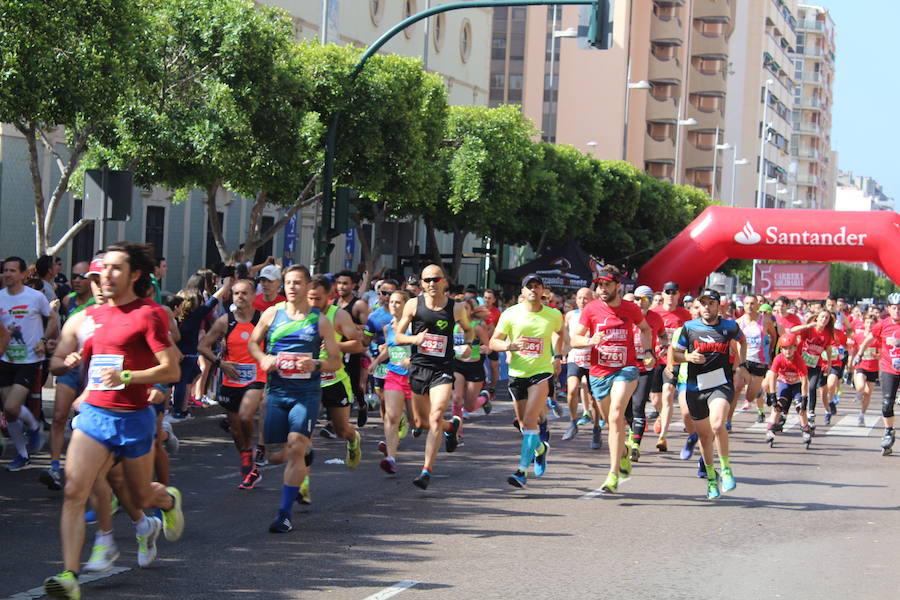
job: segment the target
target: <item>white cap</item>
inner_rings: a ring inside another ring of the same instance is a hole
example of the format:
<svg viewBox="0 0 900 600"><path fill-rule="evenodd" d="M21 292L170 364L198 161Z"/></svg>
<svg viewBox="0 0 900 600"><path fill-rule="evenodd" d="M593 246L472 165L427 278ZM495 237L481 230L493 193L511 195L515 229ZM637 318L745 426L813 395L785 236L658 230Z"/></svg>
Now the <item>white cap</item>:
<svg viewBox="0 0 900 600"><path fill-rule="evenodd" d="M272 281L280 281L282 277L281 270L278 266L274 265L267 265L261 269L260 273L260 277L268 279Z"/></svg>

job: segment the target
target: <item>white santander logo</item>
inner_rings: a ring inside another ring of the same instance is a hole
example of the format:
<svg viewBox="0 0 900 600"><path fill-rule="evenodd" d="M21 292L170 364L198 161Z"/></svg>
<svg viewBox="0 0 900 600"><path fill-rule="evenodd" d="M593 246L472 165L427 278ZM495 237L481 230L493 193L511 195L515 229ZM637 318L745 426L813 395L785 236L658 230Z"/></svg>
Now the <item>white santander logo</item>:
<svg viewBox="0 0 900 600"><path fill-rule="evenodd" d="M761 235L756 232L747 220L743 229L734 236L735 241L744 245L751 245L756 244L762 240Z"/></svg>

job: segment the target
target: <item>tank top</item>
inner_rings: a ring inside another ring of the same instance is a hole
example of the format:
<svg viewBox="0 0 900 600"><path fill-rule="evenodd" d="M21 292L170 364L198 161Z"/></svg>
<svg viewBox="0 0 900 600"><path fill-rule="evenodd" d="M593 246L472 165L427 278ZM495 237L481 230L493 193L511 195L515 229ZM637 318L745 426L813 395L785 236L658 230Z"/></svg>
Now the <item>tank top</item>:
<svg viewBox="0 0 900 600"><path fill-rule="evenodd" d="M235 363L235 368L238 373L238 379L232 379L223 373L223 385L234 387L244 387L252 383L259 382L265 383L267 376L250 354L248 347L250 335L258 322L261 314L258 310L254 310L251 320L245 323L239 322L234 312L228 312L228 324L224 343L223 360Z"/></svg>
<svg viewBox="0 0 900 600"><path fill-rule="evenodd" d="M411 356L411 349L410 345L398 345L396 342L396 336L392 323L387 329L386 341L388 348L389 361L387 365L387 370L403 377L408 375L408 370L401 365L402 361Z"/></svg>
<svg viewBox="0 0 900 600"><path fill-rule="evenodd" d="M481 360L480 347L481 343L477 336L473 340L470 345L471 347L471 354L466 358L461 358L461 352L457 351L462 349L466 345L465 338L465 333L457 324L454 328L454 346L456 359L465 362L475 362ZM475 320L471 322L473 329L483 322L480 320Z"/></svg>
<svg viewBox="0 0 900 600"><path fill-rule="evenodd" d="M346 306L342 307L342 310L349 312L354 323L358 325L361 323L353 313L353 308L356 302L360 299L354 296ZM333 305L337 307L341 299L335 299Z"/></svg>
<svg viewBox="0 0 900 600"><path fill-rule="evenodd" d="M412 323L412 335L416 335L422 332L426 332L426 337L422 346L413 346L411 361L413 365L439 369L445 368L450 362L454 355L453 343L454 309L454 300L448 297L445 306L436 310L429 309L426 304L424 296L418 296L416 310Z"/></svg>
<svg viewBox="0 0 900 600"><path fill-rule="evenodd" d="M322 388L327 387L340 382L349 377L343 365L343 355L341 355L341 365L339 369L332 373L321 373L320 379ZM335 316L339 309L336 305L330 305L326 312L326 316L334 327ZM335 328L334 337L336 342L339 343L344 340L343 335L337 333ZM326 351L322 349L319 354L320 359L325 359L329 356Z"/></svg>
<svg viewBox="0 0 900 600"><path fill-rule="evenodd" d="M741 328L745 337L747 346L746 359L751 362L768 365L769 361L769 337L766 333L761 322L762 317L755 321L751 320L745 316L740 319L741 324Z"/></svg>
<svg viewBox="0 0 900 600"><path fill-rule="evenodd" d="M309 384L318 386L320 382L320 372L318 368L313 373L300 373L297 364L298 360L306 357L318 359L322 341L318 325L320 313L318 309L311 307L309 313L304 318L296 320L287 315L286 302L280 302L275 305L276 313L267 333L266 343L267 353L276 355L278 359L276 370L270 373L268 381L270 386L305 388Z"/></svg>

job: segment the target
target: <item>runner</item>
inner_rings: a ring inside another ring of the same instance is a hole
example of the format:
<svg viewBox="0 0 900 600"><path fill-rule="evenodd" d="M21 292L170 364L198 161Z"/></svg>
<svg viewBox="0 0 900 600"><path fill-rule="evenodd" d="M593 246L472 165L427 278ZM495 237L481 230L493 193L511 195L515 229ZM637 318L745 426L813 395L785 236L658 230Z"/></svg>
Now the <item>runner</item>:
<svg viewBox="0 0 900 600"><path fill-rule="evenodd" d="M484 323L489 329L486 339L490 339L501 315L501 311L497 304L498 297L496 292L491 289L485 289L482 295L484 303L488 310L488 315L484 318ZM490 401L494 401L496 385L499 379L499 353L492 351L487 355L489 374L487 389Z"/></svg>
<svg viewBox="0 0 900 600"><path fill-rule="evenodd" d="M863 329L854 334L855 349L853 360L848 362L854 372L853 383L856 390L860 408L857 420L858 426L865 427L865 414L868 409L873 391L879 375L879 363L880 339L867 346L862 355L859 349L869 333L878 321L877 316L868 313L862 321Z"/></svg>
<svg viewBox="0 0 900 600"><path fill-rule="evenodd" d="M677 396L684 429L688 436L680 453L680 460L691 460L696 446L699 442L699 438L690 415L686 397L687 381L687 368L684 363L678 363L675 359L675 348L671 343L667 350L667 377L677 379ZM689 309L691 320L699 319L702 307L699 300L692 300ZM698 466L697 477L706 478L706 469L702 454L698 460ZM673 332L671 340L677 340L681 335L683 325Z"/></svg>
<svg viewBox="0 0 900 600"><path fill-rule="evenodd" d="M773 313L778 329L778 333L781 334L790 332L792 328L803 324L800 317L791 312L792 307L788 298L782 296L775 300L773 307Z"/></svg>
<svg viewBox="0 0 900 600"><path fill-rule="evenodd" d="M161 529L169 541L180 539L184 525L180 491L151 480L153 465L152 447L156 428L154 411L147 404L149 386L158 383L173 383L179 379L178 356L161 313L153 301L146 298L152 291L149 276L154 266L152 249L144 244L122 242L109 246L103 257L102 288L106 304L88 308L86 313L95 323L94 333L85 347L84 360L88 365L89 391L83 403L68 447L65 495L61 519L64 572L45 580L44 589L49 596L74 599L81 598L78 581L79 560L85 532L84 507L95 480L105 477L114 460L121 460L126 484L136 507L163 509L163 519L142 516L136 524L137 533L155 550L155 541Z"/></svg>
<svg viewBox="0 0 900 600"><path fill-rule="evenodd" d="M550 445L539 437L539 422L544 416L550 381L560 370L560 360L567 341L567 333L560 311L541 304L545 288L542 279L533 273L523 277L521 291L521 302L503 312L489 344L492 350L499 352L507 352L510 358L509 371L509 392L514 402L521 407L518 411L523 438L518 469L506 479L511 486L522 488L526 485L528 468L534 462L534 476L539 477L545 474ZM557 337L554 345L554 333Z"/></svg>
<svg viewBox="0 0 900 600"><path fill-rule="evenodd" d="M830 356L830 349L834 339L833 316L828 310L810 314L805 325L801 325L791 328L790 333L800 333L802 356L808 367L809 388L808 405L801 405L801 414L808 419L812 434L815 435L815 413L817 389L824 386L826 381L830 363L826 357Z"/></svg>
<svg viewBox="0 0 900 600"><path fill-rule="evenodd" d="M488 333L491 328L484 325L484 318L487 313L486 309L477 305L475 299L463 302L476 335L470 344L465 344L464 333L458 324L454 327L454 375L455 379L452 404L452 414L468 419L480 407L486 414L490 414L492 407L488 393L482 393L485 380L485 371L482 356L482 349L487 350L488 346L482 346L483 341L489 341Z"/></svg>
<svg viewBox="0 0 900 600"><path fill-rule="evenodd" d="M291 510L309 470L304 461L311 436L320 409L322 393L320 382L321 372L334 372L339 368L340 354L330 320L309 304L307 297L310 280L309 270L301 265L292 265L283 272L286 301L265 310L250 336L249 349L251 355L264 371L268 372L267 401L264 438L269 450L269 462L276 464L285 463L281 501L276 518L269 526L270 533L286 533L292 531ZM320 348L324 345L328 358L320 359ZM272 445L285 446L272 451ZM264 341L265 351L260 347Z"/></svg>
<svg viewBox="0 0 900 600"><path fill-rule="evenodd" d="M882 456L889 456L892 452L892 447L895 441L894 418L894 404L900 384L900 293L891 293L888 298L888 317L880 321L872 327L858 348L855 360L857 365L861 363L869 347L880 343L880 380L882 391L882 414L885 424L885 431L881 442Z"/></svg>
<svg viewBox="0 0 900 600"><path fill-rule="evenodd" d="M561 440L566 441L573 439L577 435L579 423L577 417L578 407L583 400L586 404L585 413L590 413L593 421L593 427L591 445L591 449L600 449L602 441L602 431L599 421L601 412L594 398L590 395L589 380L589 372L591 361L591 348L574 348L570 347L567 354L566 371L566 389L570 421L569 427L563 435ZM569 339L578 327L582 310L594 299L594 293L588 288L580 288L575 295L576 309L566 313L564 320L567 327Z"/></svg>
<svg viewBox="0 0 900 600"><path fill-rule="evenodd" d="M448 284L442 269L436 265L429 265L423 270L421 280L424 286L423 295L408 301L404 307L402 315L395 327L396 344L413 344L409 380L414 399L414 416L416 429L428 429L424 464L420 474L412 483L423 490L428 487L439 447L439 435L443 432L446 452L454 452L458 445L458 433L462 420L455 416L449 421L445 421L443 416L451 400L452 391L454 351L452 341L454 324L459 323L465 334L464 343L471 343L475 333L469 322L465 308L447 295ZM411 327L412 335L405 333Z"/></svg>
<svg viewBox="0 0 900 600"><path fill-rule="evenodd" d="M332 303L350 313L352 320L362 333L370 312L366 302L360 300L354 293L354 289L356 282L356 275L350 271L343 271L336 274L335 279L335 286L338 296ZM368 421L368 406L364 398L364 386L366 382L362 378L362 352L348 353L344 356L345 368L349 376L353 398L358 407L357 420L357 425L362 428Z"/></svg>
<svg viewBox="0 0 900 600"><path fill-rule="evenodd" d="M610 472L601 488L601 493L613 493L617 491L621 473L623 482L631 475L631 463L625 443L625 408L636 388L639 373L632 329L635 324L641 329L641 344L645 349L643 359L646 367L652 367L655 361L651 348L652 332L640 308L629 302L623 302L621 296L621 273L613 266L603 266L594 281L598 286L599 299L592 301L582 311L571 345L576 348L591 347L590 383L594 398L599 402L610 399L608 415L609 433Z"/></svg>
<svg viewBox="0 0 900 600"><path fill-rule="evenodd" d="M40 377L40 368L46 354L48 341L58 335L57 312L52 310L50 303L43 293L24 285L26 266L23 259L13 256L3 261L3 288L0 292L0 318L10 335L9 342L0 362L0 399L6 419L8 432L15 446L16 456L6 466L7 471L18 471L27 468L31 462L31 455L39 452L43 445L43 435L40 423L24 404L30 392Z"/></svg>
<svg viewBox="0 0 900 600"><path fill-rule="evenodd" d="M630 433L628 443L630 450L630 457L633 462L638 462L640 458L640 446L646 425L645 406L649 399L652 379L655 368L649 368L642 360L639 365L640 373L637 386L626 409L626 420L630 426ZM653 291L649 286L642 285L637 287L633 294L626 294L622 299L633 302L639 306L651 330L651 349L656 350L660 336L666 338L666 330L663 320L658 313L650 310ZM641 329L635 326L633 330L635 347L637 356L644 356L644 350L641 340Z"/></svg>
<svg viewBox="0 0 900 600"><path fill-rule="evenodd" d="M282 285L282 271L278 266L271 263L275 260L270 256L263 265L250 269L251 273L258 269L259 275L259 287L262 293L255 294L253 308L261 313L272 306L287 299L280 292ZM257 435L257 442L254 463L258 468L268 464L264 439L264 422L266 410L266 395L264 390L259 406L259 425Z"/></svg>
<svg viewBox="0 0 900 600"><path fill-rule="evenodd" d="M747 344L747 363L746 376L736 382L736 391L740 391L742 387L746 386L745 401L742 411L749 411L755 403L757 412L757 423L765 423L765 414L761 392L763 379L766 375L773 351L772 344L778 337L775 326L765 313L760 312L760 305L758 299L754 296L748 294L743 301L745 312L737 321L741 329ZM732 414L737 401L731 405ZM730 415L729 421L733 420Z"/></svg>
<svg viewBox="0 0 900 600"><path fill-rule="evenodd" d="M661 453L668 450L666 437L672 420L677 380L666 371L667 347L671 343L673 331L690 319L690 313L679 304L680 291L679 284L671 280L664 285L662 306L650 308L661 317L665 326L665 336L661 336L659 344L660 348L657 358L660 363L655 369L650 392L658 396L660 405L658 427L653 430L660 435L656 447Z"/></svg>
<svg viewBox="0 0 900 600"><path fill-rule="evenodd" d="M827 369L828 373L823 391L823 404L826 408L825 419L825 425L830 425L832 417L837 414L837 402L839 401L840 385L843 379L847 356L848 332L853 332L847 320L847 331L835 328L833 342L829 354L829 365Z"/></svg>
<svg viewBox="0 0 900 600"><path fill-rule="evenodd" d="M399 284L394 279L386 279L381 281L377 288L378 294L378 303L373 311L369 313L363 333L364 337L363 342L368 344L371 357L377 357L381 347L385 342L384 329L387 324L391 322L392 318L388 308L389 299L393 293L399 289ZM372 372L374 393L378 396L383 409L383 390L387 369L387 363L382 362Z"/></svg>
<svg viewBox="0 0 900 600"><path fill-rule="evenodd" d="M701 306L701 318L686 322L679 337L675 342L675 357L678 361L687 363L686 400L693 424L699 436L708 479L707 494L708 499L718 498L720 494L713 458L713 441L717 445L721 468L722 491L728 492L736 487L730 463L728 433L725 427L730 403L734 401L734 372L740 369L746 370L746 346L741 330L736 321L719 317L720 293L709 289L698 296ZM732 340L738 343L737 361L738 365L733 371L729 361L729 354Z"/></svg>
<svg viewBox="0 0 900 600"><path fill-rule="evenodd" d="M254 463L254 419L260 403L267 376L250 354L248 341L261 315L260 311L254 308L255 286L249 280L239 280L230 285L234 310L222 315L215 321L198 346L198 352L222 371L222 384L220 388L218 402L225 409L230 431L236 448L240 456L240 470L241 480L238 489L252 489L261 479L260 471ZM224 336L224 342L221 356L216 356L212 349Z"/></svg>
<svg viewBox="0 0 900 600"><path fill-rule="evenodd" d="M775 357L770 370L765 377L763 385L766 391L767 403L773 408L767 424L766 441L771 448L774 444L776 431L781 431L782 424L793 402L798 401L802 404L808 395L809 383L807 376L807 367L798 348L800 339L794 334L787 333L781 336L777 342L782 352ZM809 448L811 436L808 424L801 419L801 427L803 434L803 443Z"/></svg>

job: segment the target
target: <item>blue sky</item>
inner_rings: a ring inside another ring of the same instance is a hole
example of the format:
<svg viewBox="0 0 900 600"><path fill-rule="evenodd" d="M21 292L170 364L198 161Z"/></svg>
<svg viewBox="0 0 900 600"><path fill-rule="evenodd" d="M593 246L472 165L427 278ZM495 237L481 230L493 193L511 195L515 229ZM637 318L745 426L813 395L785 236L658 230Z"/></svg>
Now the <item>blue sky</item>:
<svg viewBox="0 0 900 600"><path fill-rule="evenodd" d="M821 0L821 5L828 9L835 23L836 33L836 56L832 137L832 147L839 153L838 169L853 171L854 175L869 175L883 185L884 192L888 197L900 198L900 169L897 164L895 138L900 132L900 119L896 114L897 97L900 93L900 78L895 65L896 59L891 49L898 37L897 27L900 22L900 3L895 0Z"/></svg>

